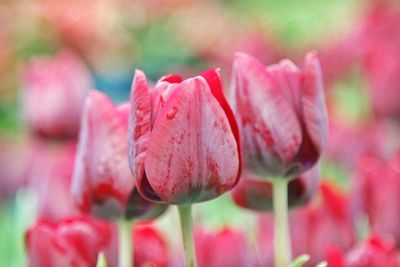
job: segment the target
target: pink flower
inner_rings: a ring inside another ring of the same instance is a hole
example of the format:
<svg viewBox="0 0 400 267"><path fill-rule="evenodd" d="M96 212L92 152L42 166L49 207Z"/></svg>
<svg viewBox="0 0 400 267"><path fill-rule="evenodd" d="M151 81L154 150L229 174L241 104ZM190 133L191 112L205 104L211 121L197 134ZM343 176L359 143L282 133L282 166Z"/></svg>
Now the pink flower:
<svg viewBox="0 0 400 267"><path fill-rule="evenodd" d="M376 2L368 11L362 23L359 40L360 46L362 49L361 57L362 63L367 75L367 80L369 84L369 90L373 107L376 113L383 116L391 116L399 118L400 114L400 63L398 59L400 56L400 29L397 27L400 22L400 10L399 6L388 1Z"/></svg>
<svg viewBox="0 0 400 267"><path fill-rule="evenodd" d="M128 142L128 118L130 110L129 105L125 104L117 106L104 94L94 90L89 93L84 106L78 150L73 178L72 191L75 202L85 211L89 211L101 217L109 218L119 216L134 217L139 217L143 215L158 215L167 208L166 207L150 203L139 196L136 191L135 182L130 172L127 158L128 152L127 144Z"/></svg>
<svg viewBox="0 0 400 267"><path fill-rule="evenodd" d="M154 227L150 224L138 224L140 225L135 225L132 232L133 236L134 261L134 266L147 266L168 267L170 260L170 255L168 245L161 232Z"/></svg>
<svg viewBox="0 0 400 267"><path fill-rule="evenodd" d="M238 230L227 228L222 229L222 230L214 232L207 232L203 230L197 230L195 233L195 243L198 266L201 267L233 267L254 266L252 252L246 240L244 233Z"/></svg>
<svg viewBox="0 0 400 267"><path fill-rule="evenodd" d="M237 182L240 176L240 160L238 131L234 116L223 95L221 79L217 70L211 69L193 78L182 81L179 76L173 75L163 78L150 90L145 75L140 71L136 71L132 87L131 98L132 112L130 118L129 141L129 162L140 194L147 199L155 201L161 201L173 204L185 204L209 200L217 197L232 188Z"/></svg>
<svg viewBox="0 0 400 267"><path fill-rule="evenodd" d="M304 266L314 266L321 261L326 260L328 248L335 246L342 249L348 249L353 245L355 238L355 233L352 221L350 216L349 203L347 197L327 184L323 183L320 187L320 191L321 199L317 199L306 206L292 211L290 215L290 226L292 237L292 245L294 257L306 254L310 255L310 259ZM262 216L260 220L260 250L263 266L272 266L273 260L272 256L273 248L273 229L271 216Z"/></svg>
<svg viewBox="0 0 400 267"><path fill-rule="evenodd" d="M29 267L65 267L74 266L85 267L96 266L99 252L106 252L106 256L112 244L112 238L113 230L110 224L101 222L97 222L83 218L75 218L73 219L68 219L57 224L42 220L39 221L29 229L25 237L25 243L29 260ZM108 261L110 267L116 266L116 260L112 259Z"/></svg>
<svg viewBox="0 0 400 267"><path fill-rule="evenodd" d="M48 143L36 138L31 144L30 151L29 162L27 168L26 175L29 186L37 193L38 199L38 214L40 218L50 221L59 221L71 216L81 215L82 213L72 200L70 193L71 179L74 166L76 147L76 142L72 141L64 143Z"/></svg>
<svg viewBox="0 0 400 267"><path fill-rule="evenodd" d="M369 221L372 233L376 235L392 235L400 245L400 158L400 154L393 158L393 159L386 161L373 157L364 157L360 162L357 168L357 172L352 185L352 205L356 218L360 218L359 216L364 214L368 216Z"/></svg>
<svg viewBox="0 0 400 267"><path fill-rule="evenodd" d="M232 191L232 196L235 203L240 207L258 211L271 211L273 206L272 199L272 184L269 182L264 180L260 180L260 177L246 173L241 179L236 187ZM288 201L289 207L294 207L306 204L312 197L317 189L319 178L319 171L317 167L313 167L312 169L296 177L288 183Z"/></svg>
<svg viewBox="0 0 400 267"><path fill-rule="evenodd" d="M360 243L344 254L340 249L333 248L329 251L327 260L328 266L333 267L379 267L383 266L388 267L400 267L399 258L400 254L396 247L394 240L389 239L376 236L373 236L368 239Z"/></svg>
<svg viewBox="0 0 400 267"><path fill-rule="evenodd" d="M302 71L289 60L283 60L278 64L265 67L256 59L245 54L237 54L233 66L233 106L237 117L242 139L242 147L244 154L244 162L247 169L259 175L280 176L290 176L298 174L310 168L316 163L327 140L328 126L321 69L316 54L310 52L305 59L304 67Z"/></svg>
<svg viewBox="0 0 400 267"><path fill-rule="evenodd" d="M23 80L23 106L24 114L29 125L34 131L42 135L51 137L68 136L74 136L78 135L80 118L84 99L88 90L92 87L92 82L89 72L79 58L71 52L67 51L63 51L53 58L41 58L33 59L25 68Z"/></svg>

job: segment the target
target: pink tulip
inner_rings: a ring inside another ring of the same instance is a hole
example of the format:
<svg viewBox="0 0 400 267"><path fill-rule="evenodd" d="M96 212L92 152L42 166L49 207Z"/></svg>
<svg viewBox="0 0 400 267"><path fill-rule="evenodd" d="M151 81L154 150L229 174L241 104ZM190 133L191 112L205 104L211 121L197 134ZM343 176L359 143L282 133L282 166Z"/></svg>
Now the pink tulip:
<svg viewBox="0 0 400 267"><path fill-rule="evenodd" d="M398 26L400 22L400 7L397 3L388 1L378 1L370 7L361 25L359 41L361 49L361 55L362 65L367 75L367 79L369 86L370 97L374 110L377 115L383 116L400 117L400 63L398 59L400 56L400 30Z"/></svg>
<svg viewBox="0 0 400 267"><path fill-rule="evenodd" d="M203 230L197 230L195 233L195 241L197 258L199 267L233 267L254 266L254 259L248 243L247 242L244 233L238 230L227 228L221 230L216 232L207 232Z"/></svg>
<svg viewBox="0 0 400 267"><path fill-rule="evenodd" d="M394 237L398 244L400 244L400 158L400 154L393 158L393 159L386 161L373 157L364 157L360 162L358 166L356 175L352 185L352 205L356 218L360 218L364 213L368 217L372 233L381 236L390 234Z"/></svg>
<svg viewBox="0 0 400 267"><path fill-rule="evenodd" d="M313 267L318 263L326 259L328 249L333 246L343 249L348 249L353 245L355 238L355 233L352 221L350 216L349 203L347 197L337 190L323 182L320 187L320 199L317 198L307 206L292 211L290 215L290 225L292 237L293 256L296 257L305 254L310 255L310 259L303 267ZM262 216L260 220L260 250L262 262L262 266L272 266L273 237L272 216Z"/></svg>
<svg viewBox="0 0 400 267"><path fill-rule="evenodd" d="M246 168L255 173L264 176L291 176L296 175L310 168L316 163L327 140L328 126L323 84L321 70L316 53L310 53L306 55L303 71L288 60L283 60L278 64L265 67L256 59L248 55L240 53L236 55L233 67L233 107L236 113L242 138L242 146L244 154L244 161Z"/></svg>
<svg viewBox="0 0 400 267"><path fill-rule="evenodd" d="M235 203L240 207L258 211L271 211L273 207L272 192L272 184L253 175L246 173L242 177L237 186L232 191L232 196ZM306 204L312 197L317 189L319 177L319 171L316 166L308 171L296 177L288 183L288 203L289 207L294 207Z"/></svg>
<svg viewBox="0 0 400 267"><path fill-rule="evenodd" d="M36 132L42 135L51 137L68 136L76 136L79 131L79 125L82 108L85 96L87 92L92 86L92 82L89 72L77 56L68 51L64 51L53 58L38 58L31 61L25 68L23 84L23 108L25 116L30 127Z"/></svg>
<svg viewBox="0 0 400 267"><path fill-rule="evenodd" d="M140 198L136 191L135 182L130 172L127 159L128 151L127 145L128 135L128 118L130 110L129 105L123 104L119 106L115 106L105 94L92 90L85 102L82 118L82 125L79 140L78 152L73 176L72 193L75 201L82 210L93 213L101 217L109 218L123 215L127 217L138 216L154 213L154 216L159 215L166 207L152 204Z"/></svg>
<svg viewBox="0 0 400 267"><path fill-rule="evenodd" d="M143 72L137 70L133 82L131 96L132 112L130 118L129 141L129 162L140 194L149 200L166 202L173 204L186 204L209 200L217 197L232 188L237 182L240 176L240 165L239 140L237 126L232 112L223 95L221 79L217 70L211 69L193 78L182 81L179 76L173 75L163 78L150 90Z"/></svg>
<svg viewBox="0 0 400 267"><path fill-rule="evenodd" d="M170 260L170 255L168 245L161 232L159 231L153 226L149 224L138 224L140 225L135 225L132 232L133 236L134 262L134 266L147 266L168 267Z"/></svg>
<svg viewBox="0 0 400 267"><path fill-rule="evenodd" d="M35 139L32 143L30 149L29 166L27 166L26 174L28 185L37 193L38 199L38 214L40 218L50 221L59 221L71 216L81 215L82 213L72 200L70 193L71 180L74 165L76 148L76 142L72 141L63 143L49 143L39 139Z"/></svg>
<svg viewBox="0 0 400 267"><path fill-rule="evenodd" d="M376 236L373 236L368 239L360 243L347 252L345 253L338 249L334 248L329 251L327 260L330 267L379 267L383 266L388 267L399 267L400 265L399 258L400 254L395 244L394 240L389 239Z"/></svg>
<svg viewBox="0 0 400 267"><path fill-rule="evenodd" d="M92 220L83 218L76 218L66 220L56 224L43 220L39 221L29 229L25 237L25 241L29 262L28 267L68 267L72 266L87 267L96 266L99 253L102 252L108 253L112 244L112 238L113 230L111 224L100 222L96 222ZM117 262L113 259L108 260L108 267L115 267Z"/></svg>

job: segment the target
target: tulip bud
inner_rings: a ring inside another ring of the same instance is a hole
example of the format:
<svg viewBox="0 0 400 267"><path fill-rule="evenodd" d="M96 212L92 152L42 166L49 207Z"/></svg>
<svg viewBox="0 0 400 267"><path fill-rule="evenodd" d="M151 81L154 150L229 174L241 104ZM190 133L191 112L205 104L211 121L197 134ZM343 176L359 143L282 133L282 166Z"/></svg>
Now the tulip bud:
<svg viewBox="0 0 400 267"><path fill-rule="evenodd" d="M218 71L213 69L207 71L196 77L182 81L180 77L175 75L164 77L157 83L153 89L149 89L145 75L140 71L136 71L132 86L131 97L132 112L130 116L129 139L129 163L136 182L139 193L144 197L153 201L159 201L174 204L187 204L209 200L217 197L232 188L237 182L240 175L240 160L238 131L235 119L232 112L223 95L222 84Z"/></svg>
<svg viewBox="0 0 400 267"><path fill-rule="evenodd" d="M38 58L33 60L26 66L23 79L23 108L24 114L29 125L35 132L48 137L70 136L74 137L79 133L80 118L84 100L88 90L93 86L89 71L76 55L68 51L64 51L53 58Z"/></svg>
<svg viewBox="0 0 400 267"><path fill-rule="evenodd" d="M85 103L82 118L82 123L73 179L72 192L76 203L85 211L90 211L100 217L109 218L124 216L129 217L135 216L136 218L151 214L160 215L167 207L153 204L140 198L136 191L135 182L130 172L127 158L128 152L127 143L129 106L124 104L116 107L106 95L97 91L91 91Z"/></svg>
<svg viewBox="0 0 400 267"><path fill-rule="evenodd" d="M317 161L326 142L328 129L327 116L321 70L319 62L315 53L310 53L306 56L303 70L301 70L289 60L283 60L278 64L265 67L256 59L248 55L239 53L234 60L233 69L233 108L236 114L241 135L245 167L256 174L273 177L294 176L312 167Z"/></svg>
<svg viewBox="0 0 400 267"><path fill-rule="evenodd" d="M97 222L88 219L80 218L75 218L63 221L57 224L42 220L38 222L29 229L25 237L25 243L29 260L29 267L57 267L80 266L96 266L98 254L103 251L107 252L111 245L112 237L112 229L111 225L107 223ZM109 262L110 267L114 265Z"/></svg>

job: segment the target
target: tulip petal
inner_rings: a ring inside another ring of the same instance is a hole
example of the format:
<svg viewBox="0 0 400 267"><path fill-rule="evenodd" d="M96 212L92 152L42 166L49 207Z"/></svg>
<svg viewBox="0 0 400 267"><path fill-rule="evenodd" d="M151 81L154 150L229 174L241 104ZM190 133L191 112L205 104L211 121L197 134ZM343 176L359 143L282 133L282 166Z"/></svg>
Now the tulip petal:
<svg viewBox="0 0 400 267"><path fill-rule="evenodd" d="M246 165L259 174L265 174L266 169L270 175L279 176L286 174L281 172L294 158L300 146L302 138L301 126L298 121L295 109L280 86L273 80L270 73L254 58L244 54L237 54L234 64L234 72L233 91L236 101L235 106L238 117L238 122L241 126L242 132L242 143L247 152Z"/></svg>
<svg viewBox="0 0 400 267"><path fill-rule="evenodd" d="M229 121L232 131L236 140L239 153L239 159L241 163L241 157L240 145L239 130L234 114L231 108L226 100L224 96L221 77L218 69L210 69L205 71L200 74L205 79L208 84L210 88L212 93L219 103L225 112ZM240 169L238 173L236 184L239 180L241 172L241 164L239 166Z"/></svg>
<svg viewBox="0 0 400 267"><path fill-rule="evenodd" d="M307 168L311 167L318 159L321 151L327 142L328 130L328 121L324 93L323 83L321 69L319 62L315 53L309 53L306 57L304 71L304 84L302 94L302 109L304 125L304 140L297 157L303 161L303 165Z"/></svg>
<svg viewBox="0 0 400 267"><path fill-rule="evenodd" d="M144 175L144 162L150 134L151 126L151 111L152 113L151 99L145 74L139 70L136 69L131 91L131 113L129 118L128 143L128 149L129 165L137 185L142 183L142 179ZM146 194L138 187L139 192L144 196Z"/></svg>
<svg viewBox="0 0 400 267"><path fill-rule="evenodd" d="M172 92L167 103L157 116L152 131L145 162L145 169L149 184L163 201L174 204L192 203L212 199L232 188L236 180L239 169L239 158L236 140L231 130L228 118L218 102L212 94L208 85L202 77L197 77L185 81Z"/></svg>
<svg viewBox="0 0 400 267"><path fill-rule="evenodd" d="M113 209L116 205L124 206L134 186L134 182L129 171L128 161L126 160L127 150L127 146L126 142L128 129L128 123L127 119L129 110L125 104L118 109L105 94L93 90L89 95L85 103L82 119L82 125L73 179L72 191L76 202L84 209L89 209L92 200L98 206L101 211L104 207L104 212L108 212L109 204L113 202Z"/></svg>

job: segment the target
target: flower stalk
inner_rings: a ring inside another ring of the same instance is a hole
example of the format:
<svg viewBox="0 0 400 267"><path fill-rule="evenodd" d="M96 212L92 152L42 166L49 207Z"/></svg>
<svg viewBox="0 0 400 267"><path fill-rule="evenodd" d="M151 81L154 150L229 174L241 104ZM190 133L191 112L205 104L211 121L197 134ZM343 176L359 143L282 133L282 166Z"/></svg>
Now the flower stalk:
<svg viewBox="0 0 400 267"><path fill-rule="evenodd" d="M192 209L192 205L188 204L190 205L177 205L178 209L180 220L182 234L184 251L185 255L185 267L195 267L197 266L194 246L193 233L193 228Z"/></svg>
<svg viewBox="0 0 400 267"><path fill-rule="evenodd" d="M291 243L289 226L288 209L288 184L289 180L283 179L278 178L273 180L273 199L274 221L274 251L275 267L286 267L290 265L291 259Z"/></svg>
<svg viewBox="0 0 400 267"><path fill-rule="evenodd" d="M134 266L133 261L132 239L131 226L131 222L127 220L122 219L118 222L119 238L119 267L132 267Z"/></svg>

